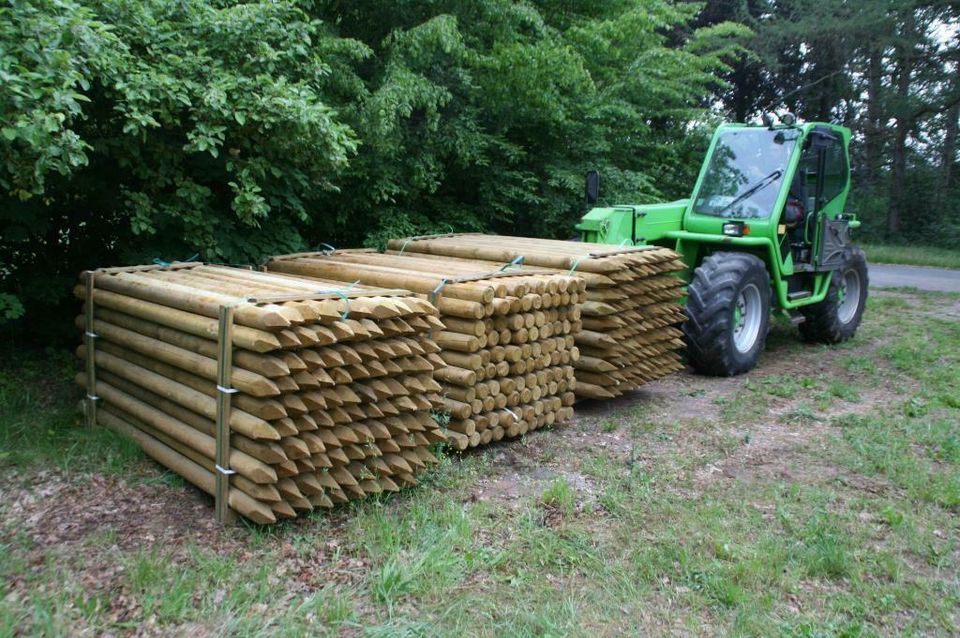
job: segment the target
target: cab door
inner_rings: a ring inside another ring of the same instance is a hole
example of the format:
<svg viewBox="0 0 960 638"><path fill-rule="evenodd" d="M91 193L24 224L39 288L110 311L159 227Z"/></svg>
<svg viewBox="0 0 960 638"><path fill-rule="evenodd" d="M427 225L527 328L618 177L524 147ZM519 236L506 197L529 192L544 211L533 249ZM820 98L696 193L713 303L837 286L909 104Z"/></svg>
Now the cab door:
<svg viewBox="0 0 960 638"><path fill-rule="evenodd" d="M782 220L787 227L787 238L795 269L802 272L829 270L837 258L837 245L849 240L846 222L836 220L842 214L849 177L845 136L822 124L813 128L807 136L802 149L802 154L791 184Z"/></svg>
<svg viewBox="0 0 960 638"><path fill-rule="evenodd" d="M807 221L807 235L813 240L812 261L817 272L836 269L842 262L844 251L850 243L850 232L849 225L842 215L849 183L849 167L846 140L842 135L825 126L815 128L812 133L811 150L815 151L816 170L813 186L813 215Z"/></svg>

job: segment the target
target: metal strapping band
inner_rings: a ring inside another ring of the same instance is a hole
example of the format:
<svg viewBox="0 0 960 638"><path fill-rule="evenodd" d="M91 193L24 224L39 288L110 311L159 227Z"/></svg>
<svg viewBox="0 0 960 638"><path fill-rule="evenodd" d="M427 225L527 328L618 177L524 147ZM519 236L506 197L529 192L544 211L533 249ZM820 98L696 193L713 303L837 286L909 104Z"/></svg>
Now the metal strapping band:
<svg viewBox="0 0 960 638"><path fill-rule="evenodd" d="M359 284L360 279L351 283L347 288L339 289L322 289L315 291L315 294L336 294L345 301L345 309L341 314L341 319L344 320L348 319L350 314L350 298L348 295L352 288Z"/></svg>
<svg viewBox="0 0 960 638"><path fill-rule="evenodd" d="M504 407L506 408L502 408L509 413L514 417L515 421L519 421L520 419L518 415L513 411L511 409Z"/></svg>
<svg viewBox="0 0 960 638"><path fill-rule="evenodd" d="M215 464L216 470L221 474L228 476L233 475L238 473L235 470L221 467L219 464Z"/></svg>
<svg viewBox="0 0 960 638"><path fill-rule="evenodd" d="M443 288L449 281L447 278L443 278L438 284L431 294L430 299L431 304L435 304L436 300Z"/></svg>
<svg viewBox="0 0 960 638"><path fill-rule="evenodd" d="M170 262L162 259L158 257L153 259L153 263L162 267L167 268L173 265L174 262ZM177 263L193 262L200 257L200 252L198 252L193 255Z"/></svg>
<svg viewBox="0 0 960 638"><path fill-rule="evenodd" d="M239 392L239 390L235 388L226 388L218 384L216 387L219 392L227 394L231 394Z"/></svg>
<svg viewBox="0 0 960 638"><path fill-rule="evenodd" d="M348 319L350 314L350 299L348 294L357 284L358 286L360 280L356 280L349 285L346 289L338 291L338 294L344 299L345 303L345 310L341 315L341 319L344 320Z"/></svg>
<svg viewBox="0 0 960 638"><path fill-rule="evenodd" d="M318 246L326 248L326 250L320 251L326 254L332 254L336 252L336 248L326 243L320 242Z"/></svg>
<svg viewBox="0 0 960 638"><path fill-rule="evenodd" d="M88 271L86 278L86 305L84 315L84 331L87 336L87 343L85 367L86 379L85 396L86 394L85 415L87 425L96 425L97 402L101 398L95 394L97 381L96 350L95 339L98 335L93 332L95 323L95 272Z"/></svg>
<svg viewBox="0 0 960 638"><path fill-rule="evenodd" d="M337 292L345 302L345 310L341 314L341 319L344 320L348 319L350 312L350 300L349 296L345 293L341 291L337 291Z"/></svg>
<svg viewBox="0 0 960 638"><path fill-rule="evenodd" d="M398 254L398 256L402 256L408 245L411 243L412 239L408 238L404 242Z"/></svg>
<svg viewBox="0 0 960 638"><path fill-rule="evenodd" d="M508 269L513 267L522 268L524 260L524 256L519 256L509 263L501 267L498 272L502 272Z"/></svg>
<svg viewBox="0 0 960 638"><path fill-rule="evenodd" d="M572 266L568 272L568 276L569 275L575 274L574 273L578 267L581 261L584 257L582 256L576 258Z"/></svg>
<svg viewBox="0 0 960 638"><path fill-rule="evenodd" d="M212 266L219 266L233 268L242 269L250 271L254 271L263 263L255 265L242 263L214 262L207 262L203 265ZM235 306L238 304L231 304ZM270 257L266 260L269 261Z"/></svg>

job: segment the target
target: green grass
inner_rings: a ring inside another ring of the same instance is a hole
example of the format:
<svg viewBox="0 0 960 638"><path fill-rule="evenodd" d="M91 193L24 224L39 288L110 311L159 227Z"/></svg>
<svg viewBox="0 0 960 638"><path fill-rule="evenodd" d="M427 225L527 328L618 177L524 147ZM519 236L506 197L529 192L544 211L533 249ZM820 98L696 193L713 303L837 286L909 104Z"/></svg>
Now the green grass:
<svg viewBox="0 0 960 638"><path fill-rule="evenodd" d="M79 407L84 392L72 382L76 364L69 352L52 350L27 352L5 349L1 356L6 363L0 368L0 469L42 466L67 472L81 472L94 469L103 473L129 476L131 467L144 458L137 446L105 429L86 427Z"/></svg>
<svg viewBox="0 0 960 638"><path fill-rule="evenodd" d="M243 524L220 533L200 533L212 511L188 515L155 513L159 526L144 528L136 525L94 526L82 539L50 544L5 498L0 505L0 635L124 634L142 626L164 634L428 636L592 636L681 634L767 636L952 635L960 620L960 534L960 322L940 312L958 300L952 295L894 293L870 299L865 323L854 342L833 348L799 345L789 327L777 326L760 369L738 379L676 379L667 385L674 397L619 402L616 408L582 410L577 423L459 457L447 455L417 488L272 527ZM84 428L74 412L68 360L53 357L0 372L0 478L21 486L41 468L52 467L82 490L88 475L134 476L141 487L194 499L194 492L106 433Z"/></svg>
<svg viewBox="0 0 960 638"><path fill-rule="evenodd" d="M909 246L878 244L861 244L870 263L882 263L947 268L960 268L960 250L922 246Z"/></svg>

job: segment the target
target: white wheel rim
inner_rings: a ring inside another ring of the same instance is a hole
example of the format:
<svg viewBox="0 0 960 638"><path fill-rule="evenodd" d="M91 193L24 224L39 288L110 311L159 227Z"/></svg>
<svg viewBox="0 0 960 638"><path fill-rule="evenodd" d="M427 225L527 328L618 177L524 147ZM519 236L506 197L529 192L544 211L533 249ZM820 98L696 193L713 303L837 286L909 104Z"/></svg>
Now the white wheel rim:
<svg viewBox="0 0 960 638"><path fill-rule="evenodd" d="M858 309L860 301L861 284L859 275L857 271L853 269L849 269L843 273L838 292L839 301L838 310L838 317L841 323L847 324L854 318Z"/></svg>
<svg viewBox="0 0 960 638"><path fill-rule="evenodd" d="M736 299L736 304L733 310L734 327L733 334L734 344L737 350L742 353L747 353L755 346L762 322L763 305L760 291L756 285L751 283L743 288Z"/></svg>

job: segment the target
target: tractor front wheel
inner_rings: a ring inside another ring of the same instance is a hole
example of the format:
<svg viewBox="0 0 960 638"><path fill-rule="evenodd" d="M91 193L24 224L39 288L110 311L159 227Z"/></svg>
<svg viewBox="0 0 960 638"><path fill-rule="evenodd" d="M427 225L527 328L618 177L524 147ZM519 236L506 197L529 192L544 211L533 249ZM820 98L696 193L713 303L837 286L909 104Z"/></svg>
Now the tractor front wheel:
<svg viewBox="0 0 960 638"><path fill-rule="evenodd" d="M861 321L867 297L868 273L866 257L860 248L850 248L840 268L833 272L830 285L825 299L819 303L799 308L806 320L798 326L804 341L834 344L848 340L854 335Z"/></svg>
<svg viewBox="0 0 960 638"><path fill-rule="evenodd" d="M696 270L689 286L686 309L687 319L684 325L689 363L700 373L718 376L731 376L747 372L755 366L764 347L770 321L770 279L764 262L754 255L732 252L722 252L708 256Z"/></svg>

